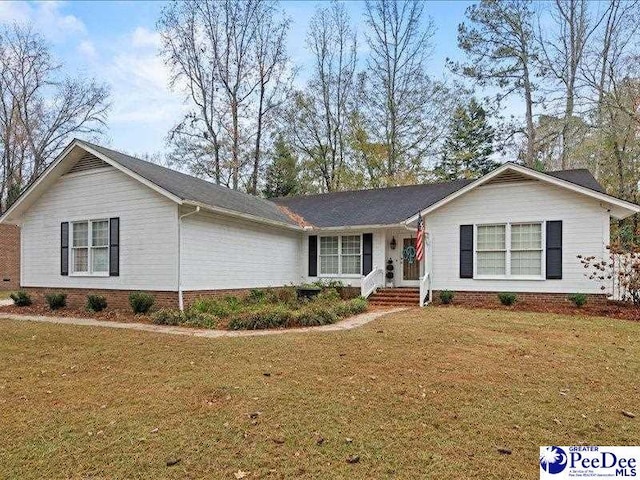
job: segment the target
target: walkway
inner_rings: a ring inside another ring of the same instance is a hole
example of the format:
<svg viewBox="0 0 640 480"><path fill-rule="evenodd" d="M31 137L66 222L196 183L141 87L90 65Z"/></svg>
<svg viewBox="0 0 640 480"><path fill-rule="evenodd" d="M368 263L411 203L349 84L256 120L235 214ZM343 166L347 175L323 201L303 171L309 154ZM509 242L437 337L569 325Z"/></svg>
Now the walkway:
<svg viewBox="0 0 640 480"><path fill-rule="evenodd" d="M348 330L357 328L388 314L399 312L405 310L402 308L382 310L376 310L351 317L337 323L323 326L272 330L257 330L235 331L191 328L140 323L124 323L86 318L75 318L39 316L0 313L0 318L13 320L28 321L73 325L100 327L131 330L138 330L159 333L210 338L279 335L288 333L319 332Z"/></svg>

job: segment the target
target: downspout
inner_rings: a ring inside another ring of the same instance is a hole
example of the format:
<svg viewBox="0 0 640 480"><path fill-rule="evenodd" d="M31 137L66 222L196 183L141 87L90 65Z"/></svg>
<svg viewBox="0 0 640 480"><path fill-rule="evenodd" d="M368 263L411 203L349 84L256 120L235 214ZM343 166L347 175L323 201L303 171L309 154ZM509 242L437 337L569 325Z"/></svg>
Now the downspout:
<svg viewBox="0 0 640 480"><path fill-rule="evenodd" d="M182 241L181 230L182 219L200 212L200 206L196 206L195 210L184 214L179 216L178 227L178 283L179 303L179 307L180 311L184 311L184 305L182 284L181 265L181 245Z"/></svg>

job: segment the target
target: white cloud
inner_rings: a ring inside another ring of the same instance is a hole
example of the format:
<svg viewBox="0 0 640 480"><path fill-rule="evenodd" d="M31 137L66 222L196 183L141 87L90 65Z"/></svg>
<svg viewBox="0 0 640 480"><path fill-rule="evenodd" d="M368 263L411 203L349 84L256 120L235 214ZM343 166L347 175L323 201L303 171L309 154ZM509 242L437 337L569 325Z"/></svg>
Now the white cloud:
<svg viewBox="0 0 640 480"><path fill-rule="evenodd" d="M88 40L82 40L77 47L77 51L86 58L91 60L96 58L97 56L96 48L92 42Z"/></svg>
<svg viewBox="0 0 640 480"><path fill-rule="evenodd" d="M140 26L133 31L132 37L132 46L138 48L144 48L149 47L158 48L161 43L161 38L159 33L151 31L144 27Z"/></svg>
<svg viewBox="0 0 640 480"><path fill-rule="evenodd" d="M40 33L49 40L58 42L71 37L85 36L87 32L85 25L77 16L62 13L65 2L56 1L32 3L10 1L0 2L0 21L5 23L14 22L31 25L35 31Z"/></svg>

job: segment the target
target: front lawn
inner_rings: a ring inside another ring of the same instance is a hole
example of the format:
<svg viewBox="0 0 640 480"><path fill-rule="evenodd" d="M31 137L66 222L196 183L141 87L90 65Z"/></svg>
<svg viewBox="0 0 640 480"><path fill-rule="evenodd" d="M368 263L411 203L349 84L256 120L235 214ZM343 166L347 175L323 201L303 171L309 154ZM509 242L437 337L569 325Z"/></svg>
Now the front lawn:
<svg viewBox="0 0 640 480"><path fill-rule="evenodd" d="M640 437L640 417L630 418L620 412L640 413L640 323L598 318L502 311L429 308L393 314L354 330L325 333L289 334L261 337L207 339L106 329L0 320L0 478L237 478L290 478L423 478L538 479L538 446L552 444L635 445ZM510 449L511 455L498 453L498 448Z"/></svg>

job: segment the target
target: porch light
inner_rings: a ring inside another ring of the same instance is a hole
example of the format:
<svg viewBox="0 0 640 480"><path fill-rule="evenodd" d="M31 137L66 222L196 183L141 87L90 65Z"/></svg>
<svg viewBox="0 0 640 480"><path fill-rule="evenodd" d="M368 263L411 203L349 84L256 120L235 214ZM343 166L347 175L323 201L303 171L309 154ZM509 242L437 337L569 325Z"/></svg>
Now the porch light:
<svg viewBox="0 0 640 480"><path fill-rule="evenodd" d="M395 250L397 243L396 245L396 240L394 236L393 236L391 241L390 244L390 248L393 250Z"/></svg>

